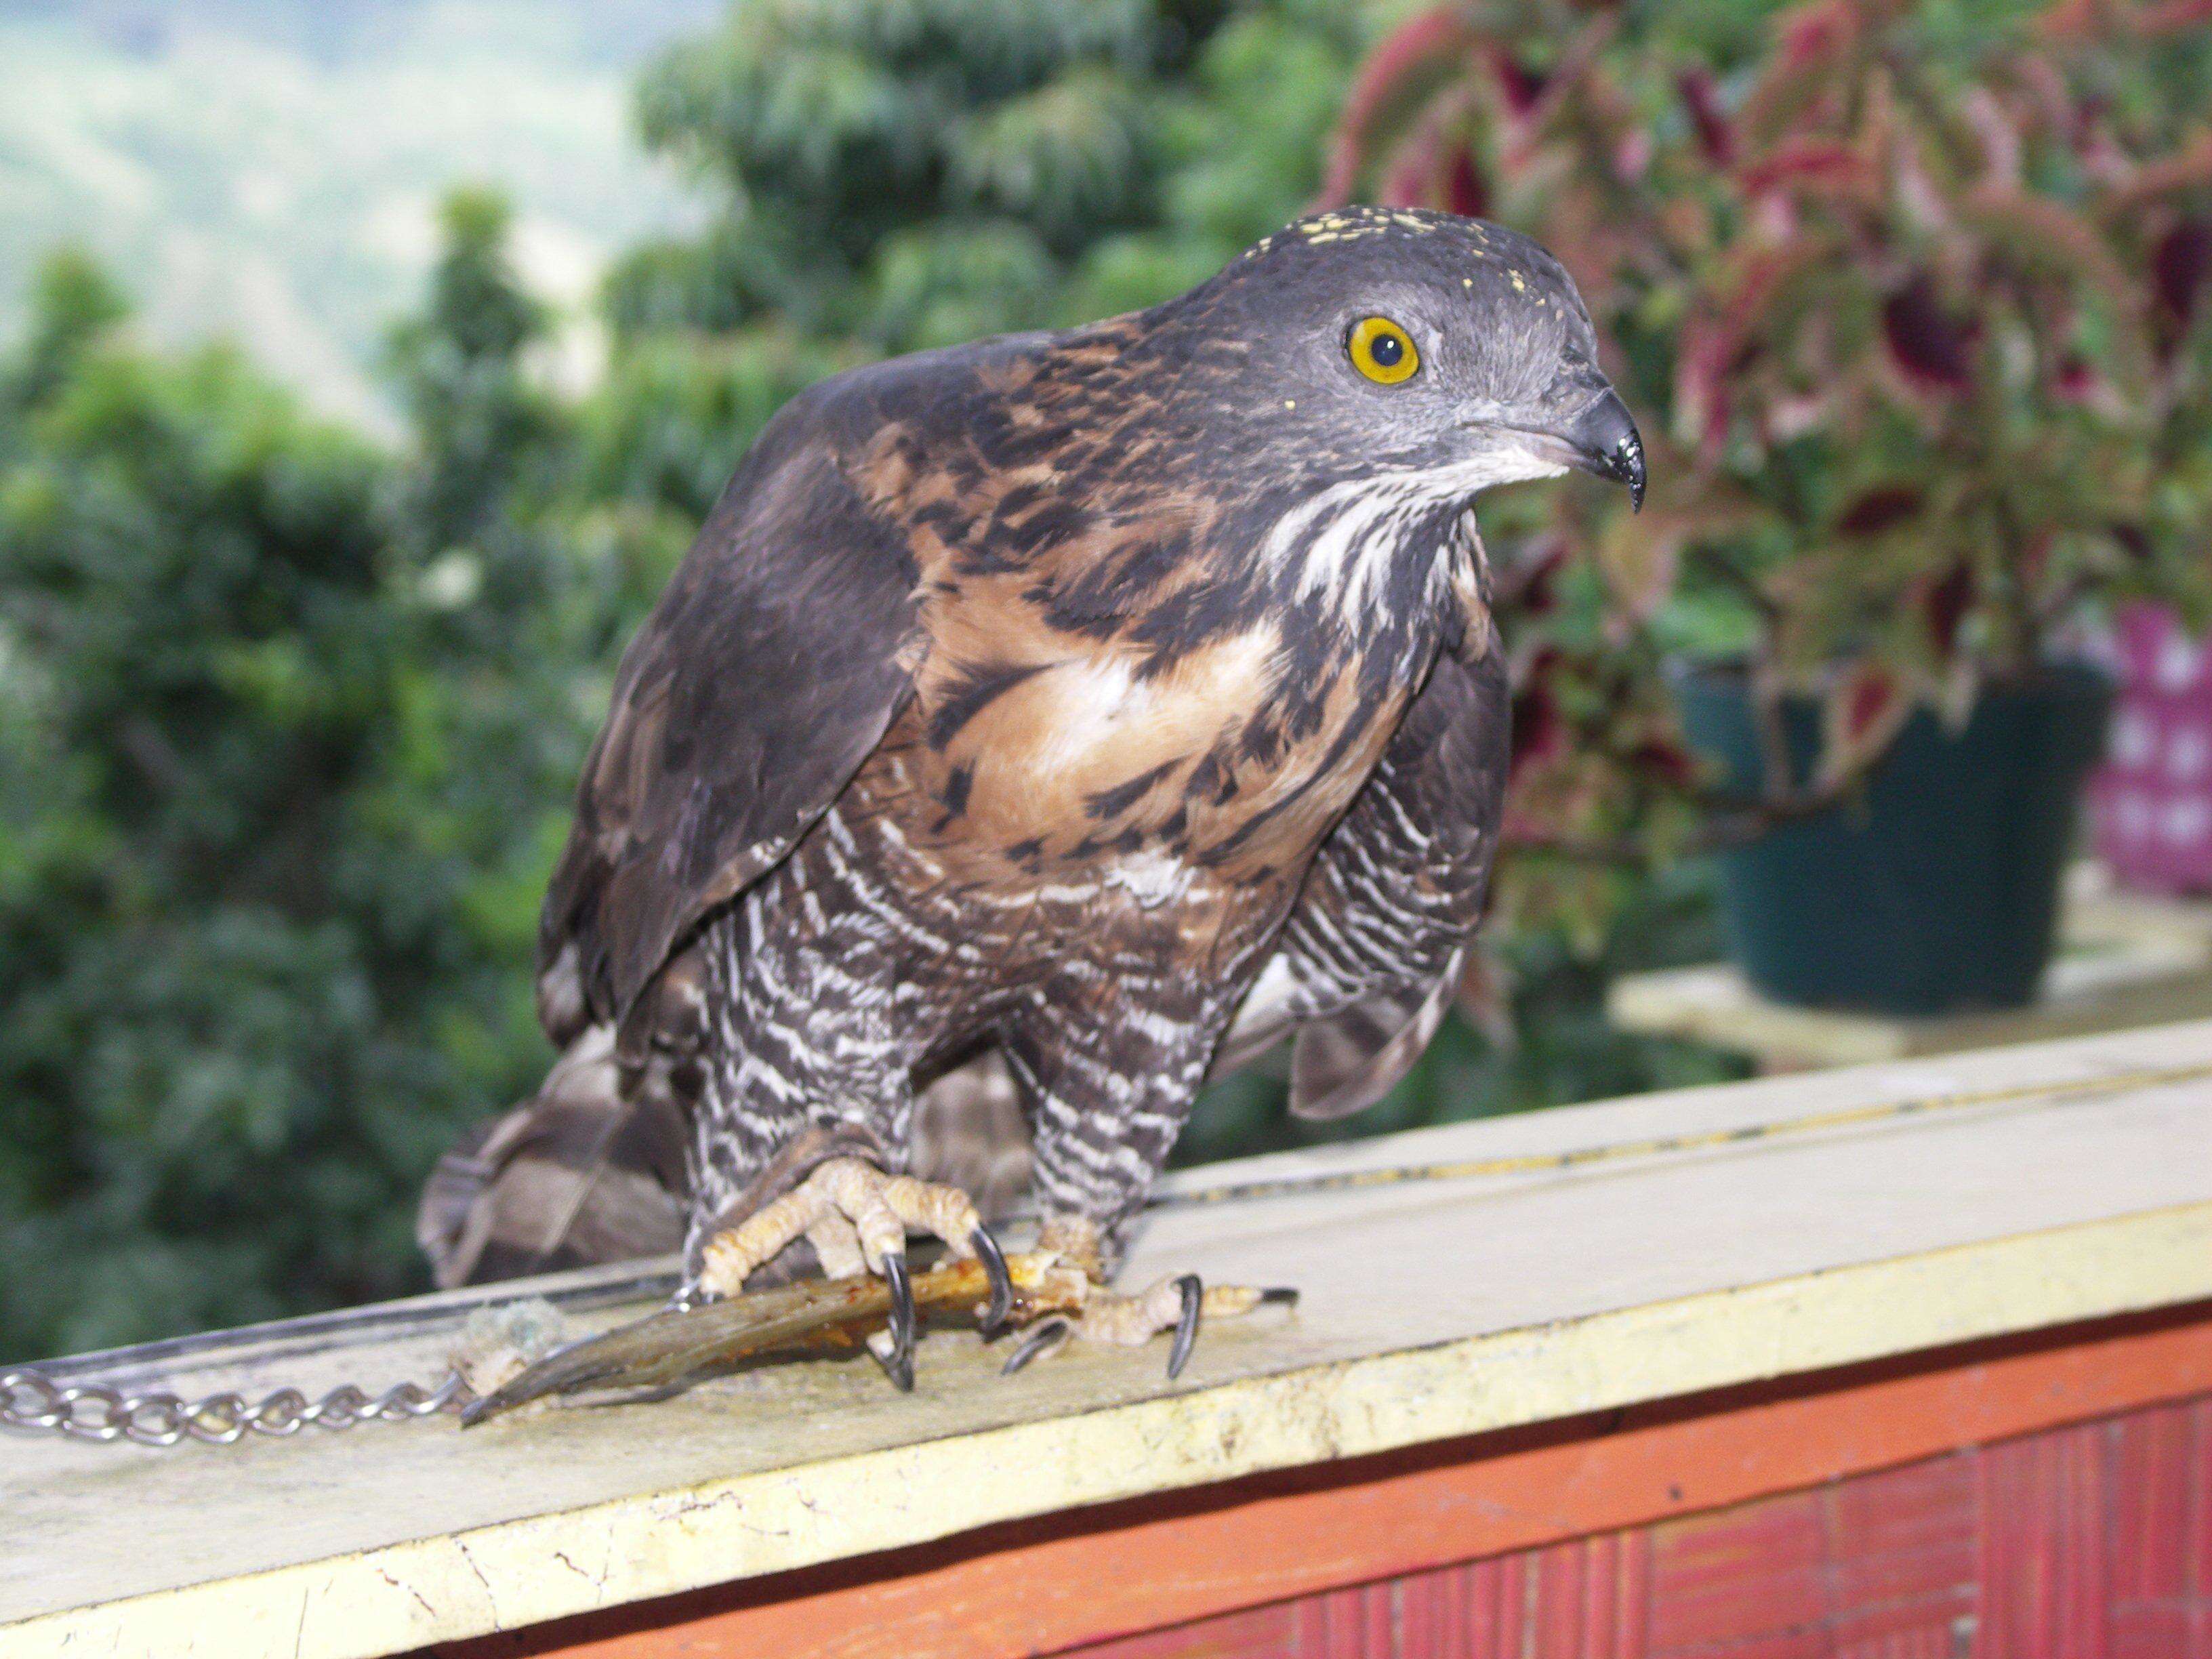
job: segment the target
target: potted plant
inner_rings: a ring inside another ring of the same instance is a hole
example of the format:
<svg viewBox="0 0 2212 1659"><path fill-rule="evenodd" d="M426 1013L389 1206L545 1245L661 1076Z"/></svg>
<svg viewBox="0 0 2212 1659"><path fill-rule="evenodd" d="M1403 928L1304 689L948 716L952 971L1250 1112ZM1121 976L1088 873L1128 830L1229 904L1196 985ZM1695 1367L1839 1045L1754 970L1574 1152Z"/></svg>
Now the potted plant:
<svg viewBox="0 0 2212 1659"><path fill-rule="evenodd" d="M1333 185L1502 216L1559 249L1589 294L1651 438L1653 499L1642 521L1570 494L1504 562L1524 720L1516 823L1526 838L1574 853L1721 848L1728 933L1749 977L1782 1000L1920 1012L2028 1000L2046 960L2078 793L2101 750L2110 689L2078 647L2084 615L2130 593L2203 601L2212 458L2206 411L2212 361L2212 100L2201 24L2079 4L1966 40L1942 33L1945 14L1893 1L1825 0L1783 15L1755 44L1663 36L1641 13L1504 0L1426 13L1383 43L1346 112ZM1679 729L1653 719L1669 685Z"/></svg>

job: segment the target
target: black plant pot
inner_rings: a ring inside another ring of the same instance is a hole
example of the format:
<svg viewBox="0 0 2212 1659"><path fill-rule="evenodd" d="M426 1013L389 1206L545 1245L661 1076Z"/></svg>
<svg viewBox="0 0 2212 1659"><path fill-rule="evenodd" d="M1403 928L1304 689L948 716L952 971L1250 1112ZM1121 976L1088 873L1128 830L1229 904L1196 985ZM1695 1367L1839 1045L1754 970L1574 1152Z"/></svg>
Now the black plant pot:
<svg viewBox="0 0 2212 1659"><path fill-rule="evenodd" d="M2023 1006L2033 998L2054 945L2058 896L2084 777L2101 756L2112 699L2110 684L2093 668L2056 665L2027 684L1986 690L1962 731L1954 732L1929 711L1916 712L1852 803L1783 827L1722 858L1724 923L1738 963L1759 991L1785 1003L1914 1015ZM1675 687L1692 744L1723 768L1731 788L1751 795L1764 787L1764 768L1747 677L1740 669L1696 666L1678 671ZM1820 711L1810 700L1791 700L1783 712L1795 782L1802 787L1819 750Z"/></svg>

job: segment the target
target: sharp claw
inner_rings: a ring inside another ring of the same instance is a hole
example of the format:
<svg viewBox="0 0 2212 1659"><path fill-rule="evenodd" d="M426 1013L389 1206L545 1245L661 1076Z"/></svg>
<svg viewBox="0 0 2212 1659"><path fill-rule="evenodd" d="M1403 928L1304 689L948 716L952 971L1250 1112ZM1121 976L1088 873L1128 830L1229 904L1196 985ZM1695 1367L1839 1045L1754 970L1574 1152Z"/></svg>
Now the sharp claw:
<svg viewBox="0 0 2212 1659"><path fill-rule="evenodd" d="M978 1324L986 1339L994 1336L1004 1325L1012 1309L1013 1289L1011 1276L1001 1249L986 1225L978 1224L969 1240L971 1249L981 1263L989 1281L989 1298L978 1316Z"/></svg>
<svg viewBox="0 0 2212 1659"><path fill-rule="evenodd" d="M1179 1377L1188 1360L1198 1334L1203 1300L1203 1285L1198 1274L1186 1274L1175 1280L1181 1297L1181 1310L1167 1365L1167 1375L1171 1381Z"/></svg>
<svg viewBox="0 0 2212 1659"><path fill-rule="evenodd" d="M1042 1355L1053 1352L1064 1344L1073 1334L1073 1325L1067 1319L1055 1316L1041 1322L1028 1333L1001 1367L1001 1376L1012 1375Z"/></svg>
<svg viewBox="0 0 2212 1659"><path fill-rule="evenodd" d="M901 1358L895 1347L888 1350L878 1346L877 1339L871 1339L865 1346L896 1389L902 1393L911 1393L914 1384L913 1362L911 1353Z"/></svg>
<svg viewBox="0 0 2212 1659"><path fill-rule="evenodd" d="M1258 1302L1263 1305L1296 1305L1299 1300L1299 1290L1294 1286L1275 1286L1262 1289L1259 1294Z"/></svg>
<svg viewBox="0 0 2212 1659"><path fill-rule="evenodd" d="M915 1346L917 1319L910 1278L903 1255L888 1253L880 1260L880 1271L890 1293L890 1303L886 1325L892 1341L891 1351L882 1361L894 1384L903 1393L913 1388Z"/></svg>

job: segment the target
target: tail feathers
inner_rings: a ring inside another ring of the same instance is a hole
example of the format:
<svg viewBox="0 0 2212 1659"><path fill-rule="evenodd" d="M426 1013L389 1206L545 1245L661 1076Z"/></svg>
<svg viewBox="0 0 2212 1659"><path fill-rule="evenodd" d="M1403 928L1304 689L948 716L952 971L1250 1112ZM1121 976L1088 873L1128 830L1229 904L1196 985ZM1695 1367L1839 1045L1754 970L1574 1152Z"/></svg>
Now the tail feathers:
<svg viewBox="0 0 2212 1659"><path fill-rule="evenodd" d="M1333 1120L1360 1111L1379 1101L1401 1081L1430 1045L1460 985L1466 954L1465 947L1453 952L1442 972L1426 985L1411 984L1372 995L1331 1017L1301 1024L1292 1046L1290 1109L1293 1115L1310 1120Z"/></svg>
<svg viewBox="0 0 2212 1659"><path fill-rule="evenodd" d="M623 1090L610 1027L584 1030L555 1066L537 1095L484 1127L441 1158L426 1185L417 1212L416 1233L441 1288L665 1253L681 1248L685 1214L685 1132L680 1113L664 1089Z"/></svg>
<svg viewBox="0 0 2212 1659"><path fill-rule="evenodd" d="M676 1252L684 1243L688 1206L684 1115L654 1066L632 1071L626 1091L611 1027L585 1029L556 1065L536 1096L479 1129L439 1159L416 1209L416 1234L441 1287ZM1025 1193L1030 1173L1030 1135L1012 1079L1000 1056L991 1052L935 1080L915 1103L909 1150L914 1173L967 1190L988 1219L1007 1213Z"/></svg>

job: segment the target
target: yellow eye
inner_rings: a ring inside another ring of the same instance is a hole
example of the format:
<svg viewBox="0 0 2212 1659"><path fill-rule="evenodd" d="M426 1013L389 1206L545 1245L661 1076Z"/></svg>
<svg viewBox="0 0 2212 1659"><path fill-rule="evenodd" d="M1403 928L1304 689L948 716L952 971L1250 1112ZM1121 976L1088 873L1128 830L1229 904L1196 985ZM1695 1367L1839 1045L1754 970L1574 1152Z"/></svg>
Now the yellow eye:
<svg viewBox="0 0 2212 1659"><path fill-rule="evenodd" d="M1347 336L1347 349L1354 365L1364 377L1381 384L1394 385L1409 379L1419 368L1419 358L1413 340L1404 329L1387 318L1372 314L1354 323Z"/></svg>

